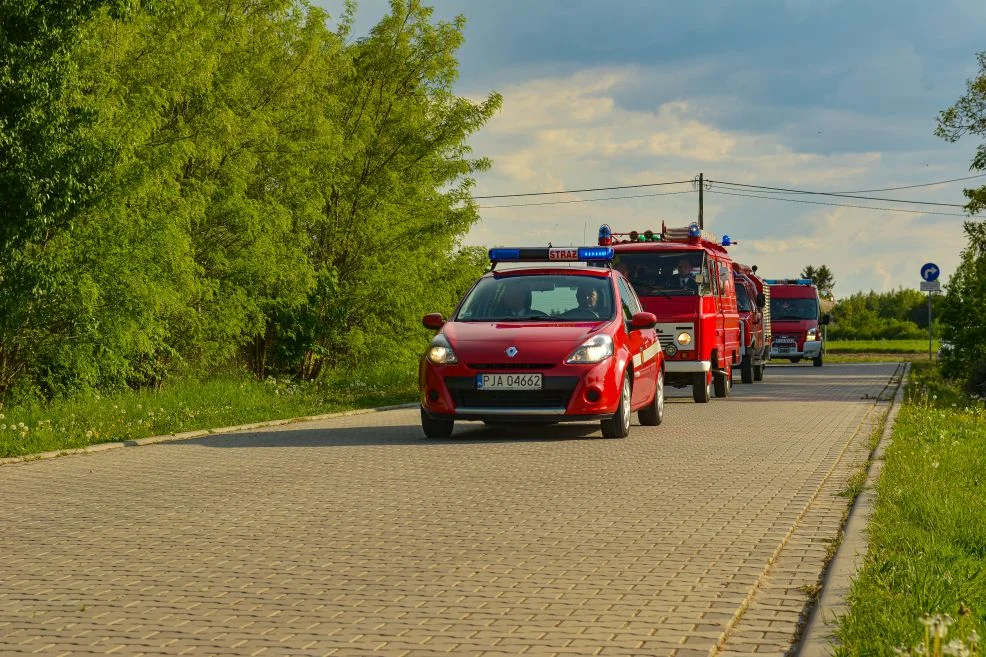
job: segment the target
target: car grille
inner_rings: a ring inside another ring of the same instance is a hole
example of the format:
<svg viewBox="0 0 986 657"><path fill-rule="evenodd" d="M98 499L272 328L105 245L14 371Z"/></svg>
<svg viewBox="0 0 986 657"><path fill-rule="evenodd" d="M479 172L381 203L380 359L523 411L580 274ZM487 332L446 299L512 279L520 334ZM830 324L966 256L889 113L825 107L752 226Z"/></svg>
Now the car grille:
<svg viewBox="0 0 986 657"><path fill-rule="evenodd" d="M445 382L457 408L566 408L572 394L579 381L579 377L543 377L543 390L523 390L490 391L476 390L475 377L446 377Z"/></svg>
<svg viewBox="0 0 986 657"><path fill-rule="evenodd" d="M555 364L549 363L471 363L467 366L475 370L499 371L530 370L545 370L553 368Z"/></svg>

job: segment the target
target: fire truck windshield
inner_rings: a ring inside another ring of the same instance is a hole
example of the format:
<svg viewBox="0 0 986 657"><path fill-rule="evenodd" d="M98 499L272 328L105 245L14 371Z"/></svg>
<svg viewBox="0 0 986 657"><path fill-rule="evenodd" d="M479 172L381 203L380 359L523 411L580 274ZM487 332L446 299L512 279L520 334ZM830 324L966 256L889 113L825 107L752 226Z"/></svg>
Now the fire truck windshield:
<svg viewBox="0 0 986 657"><path fill-rule="evenodd" d="M810 298L782 298L772 297L770 303L772 320L817 320L819 313L818 300Z"/></svg>
<svg viewBox="0 0 986 657"><path fill-rule="evenodd" d="M710 294L708 270L704 252L696 251L663 251L659 253L649 252L637 252L617 253L612 265L624 274L629 280L639 296L667 295L672 296L693 296Z"/></svg>

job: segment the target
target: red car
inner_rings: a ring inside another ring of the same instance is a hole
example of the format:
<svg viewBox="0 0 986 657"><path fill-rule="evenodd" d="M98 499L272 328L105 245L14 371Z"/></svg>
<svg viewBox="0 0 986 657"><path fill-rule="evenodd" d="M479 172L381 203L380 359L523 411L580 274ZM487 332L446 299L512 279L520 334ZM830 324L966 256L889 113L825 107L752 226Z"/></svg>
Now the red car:
<svg viewBox="0 0 986 657"><path fill-rule="evenodd" d="M637 410L641 425L660 425L664 410L664 359L655 329L656 317L643 309L627 279L608 266L613 256L612 248L580 247L575 248L498 248L489 250L493 270L479 279L446 322L439 313L424 316L423 325L438 332L420 360L419 379L422 428L429 438L449 438L456 420L483 421L487 423L600 421L604 437L623 438L629 434L631 413ZM497 263L542 261L542 264L497 271Z"/></svg>

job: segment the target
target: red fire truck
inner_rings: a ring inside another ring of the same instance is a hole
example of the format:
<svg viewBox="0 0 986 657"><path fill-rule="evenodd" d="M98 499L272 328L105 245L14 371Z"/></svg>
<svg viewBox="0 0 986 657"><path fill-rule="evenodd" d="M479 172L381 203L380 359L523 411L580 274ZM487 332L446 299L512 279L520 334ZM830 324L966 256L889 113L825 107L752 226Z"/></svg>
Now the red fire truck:
<svg viewBox="0 0 986 657"><path fill-rule="evenodd" d="M830 315L822 313L818 290L811 279L767 279L771 295L771 319L773 336L771 357L776 358L785 358L796 364L803 358L811 358L815 367L823 367L825 349L823 327L830 323Z"/></svg>
<svg viewBox="0 0 986 657"><path fill-rule="evenodd" d="M740 359L739 367L743 384L763 380L766 363L770 359L771 341L770 306L770 289L763 279L756 275L757 266L751 267L734 262L733 270L740 321L741 332Z"/></svg>
<svg viewBox="0 0 986 657"><path fill-rule="evenodd" d="M731 260L725 248L733 243L727 235L719 244L713 234L700 229L695 223L683 228L668 228L662 223L660 234L649 230L615 234L607 224L600 227L599 245L613 247L615 254L613 265L630 280L645 310L656 315L658 336L665 355L665 383L678 388L692 386L694 401L707 404L714 392L717 397L728 397L732 383L732 367L740 362L740 324Z"/></svg>

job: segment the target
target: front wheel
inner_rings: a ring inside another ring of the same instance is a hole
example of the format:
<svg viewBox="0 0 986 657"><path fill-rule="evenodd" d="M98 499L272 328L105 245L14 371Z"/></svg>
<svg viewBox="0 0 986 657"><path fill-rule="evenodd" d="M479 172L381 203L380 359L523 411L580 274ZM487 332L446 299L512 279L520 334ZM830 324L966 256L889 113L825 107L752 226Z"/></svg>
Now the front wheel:
<svg viewBox="0 0 986 657"><path fill-rule="evenodd" d="M817 357L813 358L813 366L816 367L822 367L823 365L823 357L821 354Z"/></svg>
<svg viewBox="0 0 986 657"><path fill-rule="evenodd" d="M721 373L717 372L713 375L715 395L720 398L728 397L731 393L732 381L732 368L727 366L727 369Z"/></svg>
<svg viewBox="0 0 986 657"><path fill-rule="evenodd" d="M638 418L641 425L648 426L658 426L663 422L664 408L664 372L659 369L656 381L656 387L654 397L651 404L638 412Z"/></svg>
<svg viewBox="0 0 986 657"><path fill-rule="evenodd" d="M790 361L792 364L796 364L800 362L801 361L801 357L797 357L795 358L791 358Z"/></svg>
<svg viewBox="0 0 986 657"><path fill-rule="evenodd" d="M428 415L422 407L421 412L421 422L422 428L426 437L432 439L442 439L451 437L454 427L454 420L449 419L433 418Z"/></svg>
<svg viewBox="0 0 986 657"><path fill-rule="evenodd" d="M696 403L708 403L712 397L711 382L708 373L704 372L698 372L693 375L693 381L692 385L693 393L693 398Z"/></svg>
<svg viewBox="0 0 986 657"><path fill-rule="evenodd" d="M754 381L759 382L763 380L764 376L765 369L765 365L766 364L762 363L756 366L755 366L753 374Z"/></svg>
<svg viewBox="0 0 986 657"><path fill-rule="evenodd" d="M754 379L754 367L752 361L752 354L748 351L742 358L740 366L741 378L742 383L747 384L752 383Z"/></svg>
<svg viewBox="0 0 986 657"><path fill-rule="evenodd" d="M629 434L631 417L631 385L629 371L624 376L621 389L620 402L615 414L610 418L601 421L601 426L603 437L608 438L625 438Z"/></svg>

